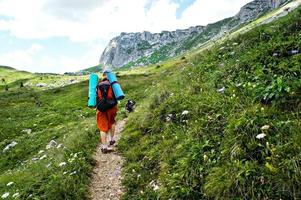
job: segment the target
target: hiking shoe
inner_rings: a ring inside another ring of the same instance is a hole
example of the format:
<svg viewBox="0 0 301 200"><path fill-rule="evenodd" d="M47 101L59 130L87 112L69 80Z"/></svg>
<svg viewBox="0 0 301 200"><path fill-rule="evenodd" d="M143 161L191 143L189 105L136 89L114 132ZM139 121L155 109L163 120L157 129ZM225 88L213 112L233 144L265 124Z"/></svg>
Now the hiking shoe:
<svg viewBox="0 0 301 200"><path fill-rule="evenodd" d="M110 141L109 144L110 146L114 145L116 141L114 140Z"/></svg>
<svg viewBox="0 0 301 200"><path fill-rule="evenodd" d="M108 149L106 148L101 148L101 152L104 154L107 154L108 153Z"/></svg>

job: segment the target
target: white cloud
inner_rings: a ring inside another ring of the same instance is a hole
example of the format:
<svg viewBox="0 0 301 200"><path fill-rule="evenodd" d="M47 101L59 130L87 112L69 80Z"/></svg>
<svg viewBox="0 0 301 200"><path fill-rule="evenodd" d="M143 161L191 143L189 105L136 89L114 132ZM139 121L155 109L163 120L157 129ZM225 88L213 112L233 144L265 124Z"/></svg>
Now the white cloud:
<svg viewBox="0 0 301 200"><path fill-rule="evenodd" d="M216 22L222 19L233 16L238 13L238 12L242 6L253 0L197 0L189 7L183 12L181 21L180 22L181 26L184 27L188 24L192 26L201 25L206 25L210 23Z"/></svg>
<svg viewBox="0 0 301 200"><path fill-rule="evenodd" d="M88 45L92 48L81 57L61 55L60 57L53 57L53 55L47 54L47 46L43 49L33 44L29 49L22 49L16 50L0 55L0 64L4 64L12 66L23 66L22 69L26 69L32 71L54 71L58 72L69 71L73 71L93 65L97 64L101 51L105 46L96 42L99 39L109 42L112 37L116 36L122 32L137 32L144 31L159 32L163 30L174 30L180 28L187 28L194 25L206 25L207 23L217 21L225 17L232 16L238 12L240 7L252 0L197 0L184 11L180 19L176 19L176 11L180 5L170 0L129 0L125 1L115 0L28 0L0 0L0 16L7 16L4 18L0 18L0 31L9 31L10 35L17 37L19 39L45 39L53 37L65 37L73 42L77 42ZM43 50L44 53L40 57L34 56Z"/></svg>
<svg viewBox="0 0 301 200"><path fill-rule="evenodd" d="M78 71L82 69L97 65L100 56L99 53L99 44L92 44L87 48L91 49L85 53L81 56L77 57L62 55L54 57L44 52L45 51L44 47L38 44L32 44L28 49L17 50L0 55L0 61L1 65L5 65L13 67L19 70L24 70L32 72L51 72L60 73Z"/></svg>
<svg viewBox="0 0 301 200"><path fill-rule="evenodd" d="M145 30L155 32L159 32L163 30L174 30L178 28L187 28L193 25L204 25L210 22L218 21L226 16L231 16L238 12L239 8L251 0L197 0L183 12L182 18L176 19L176 11L179 5L169 0L164 0L152 1L151 6L146 13L145 6L151 1L147 0L133 0L121 1L117 0L103 1L90 0L86 2L77 0L73 2L65 0L60 1L40 0L2 0L0 3L0 13L13 18L12 20L0 20L0 30L8 30L13 34L20 38L46 38L54 36L62 36L70 38L73 41L82 42L91 41L98 38L104 38L108 40L121 32L135 32Z"/></svg>
<svg viewBox="0 0 301 200"><path fill-rule="evenodd" d="M38 53L42 51L44 47L39 44L32 44L29 48L21 50L17 50L0 55L0 61L1 65L14 66L15 66L22 70L25 70L34 65L34 57L37 56Z"/></svg>

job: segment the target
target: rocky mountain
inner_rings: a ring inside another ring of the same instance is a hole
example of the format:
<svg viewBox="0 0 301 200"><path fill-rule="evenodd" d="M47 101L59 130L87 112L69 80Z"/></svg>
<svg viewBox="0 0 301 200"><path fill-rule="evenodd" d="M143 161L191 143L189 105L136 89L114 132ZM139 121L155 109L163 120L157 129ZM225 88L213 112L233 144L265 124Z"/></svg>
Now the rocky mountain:
<svg viewBox="0 0 301 200"><path fill-rule="evenodd" d="M118 36L112 39L102 54L100 60L100 64L110 67L115 68L137 66L152 64L162 61L170 57L173 57L204 43L215 37L219 37L226 33L243 24L255 19L266 12L274 9L289 1L290 0L255 0L242 7L238 14L230 18L228 18L206 26L197 26L182 30L170 31L163 31L160 33L152 33L145 31L141 33L122 33Z"/></svg>

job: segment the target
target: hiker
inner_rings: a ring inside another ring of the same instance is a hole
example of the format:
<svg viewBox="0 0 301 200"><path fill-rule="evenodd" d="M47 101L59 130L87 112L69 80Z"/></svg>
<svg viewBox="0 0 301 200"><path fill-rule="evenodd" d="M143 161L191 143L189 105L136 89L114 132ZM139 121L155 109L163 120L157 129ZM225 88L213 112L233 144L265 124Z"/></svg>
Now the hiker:
<svg viewBox="0 0 301 200"><path fill-rule="evenodd" d="M131 100L130 98L125 106L125 108L126 112L130 113L134 111L134 109L135 101Z"/></svg>
<svg viewBox="0 0 301 200"><path fill-rule="evenodd" d="M108 79L107 78L106 71L103 72L103 77L102 81L100 78L97 88L97 113L96 111L97 119L97 126L100 131L101 151L105 154L109 152L108 146L113 146L115 142L114 138L115 128L115 118L117 114L117 101L114 95L112 88ZM109 134L109 145L107 139L107 138Z"/></svg>

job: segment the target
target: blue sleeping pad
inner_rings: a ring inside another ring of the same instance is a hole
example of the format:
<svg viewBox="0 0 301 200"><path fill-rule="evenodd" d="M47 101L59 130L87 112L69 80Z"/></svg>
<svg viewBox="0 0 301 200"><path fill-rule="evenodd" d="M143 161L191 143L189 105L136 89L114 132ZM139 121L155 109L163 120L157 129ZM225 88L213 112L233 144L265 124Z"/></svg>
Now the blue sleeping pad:
<svg viewBox="0 0 301 200"><path fill-rule="evenodd" d="M89 91L88 106L91 107L95 107L96 105L96 94L97 96L96 92L98 83L98 78L97 74L90 74L89 81Z"/></svg>
<svg viewBox="0 0 301 200"><path fill-rule="evenodd" d="M110 72L106 72L107 76L108 79L111 85L115 96L117 100L122 100L125 96L122 90L120 85L117 81L116 75L114 73Z"/></svg>

